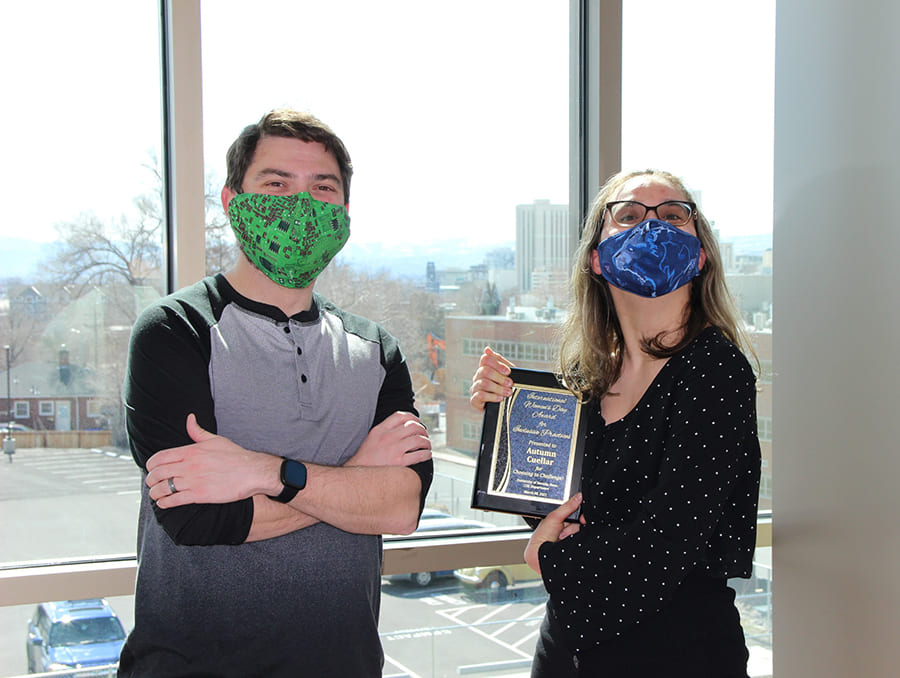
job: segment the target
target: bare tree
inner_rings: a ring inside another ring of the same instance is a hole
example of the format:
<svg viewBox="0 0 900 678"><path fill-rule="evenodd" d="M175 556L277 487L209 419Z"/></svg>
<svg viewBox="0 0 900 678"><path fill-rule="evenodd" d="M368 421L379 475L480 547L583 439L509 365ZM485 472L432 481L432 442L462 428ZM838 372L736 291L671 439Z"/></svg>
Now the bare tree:
<svg viewBox="0 0 900 678"><path fill-rule="evenodd" d="M222 205L220 195L221 183L213 173L206 176L205 188L206 240L206 271L207 275L229 270L235 263L239 251L228 219Z"/></svg>
<svg viewBox="0 0 900 678"><path fill-rule="evenodd" d="M345 310L362 315L379 323L397 338L412 371L431 373L433 369L428 353L427 334L444 337L443 313L434 301L434 297L410 281L395 277L384 271L374 274L355 269L348 263L333 261L319 277L316 284L316 291L329 299Z"/></svg>
<svg viewBox="0 0 900 678"><path fill-rule="evenodd" d="M23 342L15 341L16 346L29 346L44 355L65 341L76 344L75 337L64 334L81 329L82 336L91 338L89 348L77 347L78 364L73 367L90 372L95 395L110 426L115 444L125 445L121 387L124 379L129 328L146 303L165 292L164 257L164 220L160 163L152 154L144 166L153 176L153 189L134 197L131 214L105 220L92 213L84 213L56 226L60 241L56 253L45 269L50 280L38 287L66 290L66 304L53 310L51 319L39 331L45 335L42 342L33 341L34 332ZM228 268L236 253L227 219L221 207L214 178L207 176L205 193L207 240L206 263L210 273ZM0 328L24 321L10 312ZM60 325L51 333L48 325Z"/></svg>
<svg viewBox="0 0 900 678"><path fill-rule="evenodd" d="M63 246L50 264L49 269L54 279L63 284L84 287L91 285L103 285L124 280L130 285L145 285L160 278L163 253L161 235L161 224L151 215L144 213L136 220L129 220L125 216L106 224L91 212L79 215L74 221L55 225ZM150 203L146 200L139 198L136 203Z"/></svg>
<svg viewBox="0 0 900 678"><path fill-rule="evenodd" d="M124 282L128 286L153 286L162 294L164 282L164 218L162 206L162 178L158 159L152 154L144 166L153 176L154 189L134 198L134 214L107 221L102 220L93 213L83 213L71 221L57 224L60 246L56 255L48 264L48 271L53 281L72 286L77 297L93 286ZM231 268L237 252L230 225L221 205L219 194L220 184L211 173L205 178L206 250L206 269L209 274Z"/></svg>
<svg viewBox="0 0 900 678"><path fill-rule="evenodd" d="M134 201L136 214L105 222L92 213L83 214L71 221L57 226L61 242L58 252L48 267L56 283L67 285L73 303L91 293L104 312L103 329L106 335L114 328L128 327L147 300L147 288L152 287L162 294L164 224L160 189L137 196ZM433 375L438 372L429 353L427 335L444 336L443 313L432 296L410 281L383 272L372 274L337 261L329 266L319 279L316 289L345 309L376 320L397 337L413 373ZM227 217L222 208L219 195L220 183L211 175L206 178L206 268L208 273L228 270L233 264L238 251ZM123 345L115 347L123 354L111 359L104 350L105 360L96 362L96 383L107 403L115 403L124 374L124 349ZM121 413L110 404L110 418L116 437L121 433ZM161 188L162 182L156 158L145 165ZM116 308L115 321L106 313L108 306Z"/></svg>
<svg viewBox="0 0 900 678"><path fill-rule="evenodd" d="M6 307L0 314L0 347L9 346L10 350L9 360L11 365L16 365L40 335L47 323L47 314L33 307L29 308L27 304L21 303L19 299L12 296L15 288L11 286L9 290L10 297L7 301ZM39 294L35 289L34 294ZM21 286L22 290L27 286Z"/></svg>
<svg viewBox="0 0 900 678"><path fill-rule="evenodd" d="M71 221L55 224L60 243L56 254L46 268L53 282L70 287L76 299L96 287L114 286L123 282L129 287L152 286L161 292L163 284L163 238L162 177L158 159L152 152L144 167L153 177L154 189L133 198L134 213L105 221L92 212L82 213Z"/></svg>

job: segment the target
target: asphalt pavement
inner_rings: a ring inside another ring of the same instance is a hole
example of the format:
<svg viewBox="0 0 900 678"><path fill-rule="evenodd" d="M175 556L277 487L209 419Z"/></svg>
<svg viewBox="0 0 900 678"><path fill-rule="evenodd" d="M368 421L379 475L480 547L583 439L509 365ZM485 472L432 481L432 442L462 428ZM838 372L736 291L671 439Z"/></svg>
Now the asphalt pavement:
<svg viewBox="0 0 900 678"><path fill-rule="evenodd" d="M127 451L111 449L37 449L18 449L11 462L0 456L0 564L134 552L141 475ZM386 653L385 676L402 675L413 677L456 675L459 666L494 667L491 676L528 675L521 667L533 650L535 627L543 606L543 588L533 586L514 591L491 594L467 588L451 577L435 580L432 585L421 589L410 583L385 581L381 624ZM466 456L447 451L435 454L436 474L429 502L453 513L499 525L518 524L516 517L469 510L474 462ZM25 649L26 627L35 606L0 607L0 678L20 675L26 671ZM132 626L132 598L128 596L109 599L127 629Z"/></svg>

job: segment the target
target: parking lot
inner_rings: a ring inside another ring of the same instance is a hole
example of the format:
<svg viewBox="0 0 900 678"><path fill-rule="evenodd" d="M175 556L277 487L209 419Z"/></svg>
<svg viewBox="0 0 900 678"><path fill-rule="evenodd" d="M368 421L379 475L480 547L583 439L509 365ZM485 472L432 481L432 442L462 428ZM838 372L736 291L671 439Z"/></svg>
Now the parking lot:
<svg viewBox="0 0 900 678"><path fill-rule="evenodd" d="M111 450L19 449L11 463L0 456L0 562L18 562L68 556L133 553L141 476L127 452ZM384 676L417 678L470 675L495 676L527 676L543 612L545 593L539 580L520 583L507 590L476 589L445 576L422 588L409 581L383 580L381 627L385 656ZM0 607L0 678L20 675L26 672L25 640L28 620L35 606ZM435 496L441 496L440 504L458 516L485 518L465 513L471 485L470 468L463 464L436 459ZM771 666L770 622L770 599L764 596L758 601L747 601L759 607L761 638L751 640L751 675L766 675ZM130 596L109 599L127 629L133 625ZM511 524L513 516L488 516L496 524Z"/></svg>
<svg viewBox="0 0 900 678"><path fill-rule="evenodd" d="M17 562L59 557L134 552L141 475L126 451L71 449L20 449L11 463L0 457L0 503L3 519L0 523L0 562ZM384 675L429 676L457 676L459 667L496 667L490 675L528 674L520 665L531 657L543 604L543 588L533 582L505 591L483 591L464 586L451 577L437 578L427 588L408 582L384 580L381 622L386 657ZM0 678L26 673L25 644L27 622L35 606L0 607ZM439 461L442 505L466 503L471 482L470 467ZM128 630L133 623L130 597L120 597L109 600Z"/></svg>
<svg viewBox="0 0 900 678"><path fill-rule="evenodd" d="M473 589L450 579L418 591L406 585L392 583L383 585L381 630L386 658L384 674L426 677L455 676L463 674L499 676L528 675L546 598L542 585L534 582L500 591ZM417 620L415 624L402 624L409 619Z"/></svg>

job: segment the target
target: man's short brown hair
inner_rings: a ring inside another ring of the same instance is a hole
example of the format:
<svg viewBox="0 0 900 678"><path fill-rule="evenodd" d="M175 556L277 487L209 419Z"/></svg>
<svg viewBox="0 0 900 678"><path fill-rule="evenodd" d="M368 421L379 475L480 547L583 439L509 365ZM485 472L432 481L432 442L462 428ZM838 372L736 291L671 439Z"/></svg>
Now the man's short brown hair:
<svg viewBox="0 0 900 678"><path fill-rule="evenodd" d="M310 113L286 109L276 109L267 113L256 123L245 127L227 151L227 171L226 186L237 193L242 192L242 184L260 139L265 136L296 138L306 142L320 142L333 155L339 166L345 203L349 203L350 185L353 169L349 153L340 138L325 124Z"/></svg>

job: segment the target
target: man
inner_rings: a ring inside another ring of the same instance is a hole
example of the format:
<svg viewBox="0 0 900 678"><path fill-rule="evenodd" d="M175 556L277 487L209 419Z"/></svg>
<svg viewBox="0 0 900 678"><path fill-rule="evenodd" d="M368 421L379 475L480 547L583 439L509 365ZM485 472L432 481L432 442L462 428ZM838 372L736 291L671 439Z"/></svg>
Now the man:
<svg viewBox="0 0 900 678"><path fill-rule="evenodd" d="M342 142L327 126L308 114L277 109L244 130L228 151L228 178L221 198L243 252L234 268L166 297L142 313L133 330L125 394L128 431L134 458L146 472L139 523L135 624L122 652L119 676L276 676L353 677L380 676L383 656L377 632L383 533L410 533L415 529L432 476L430 441L415 413L409 372L394 338L372 322L344 312L312 292L315 278L345 242L350 229L346 209L352 166Z"/></svg>

